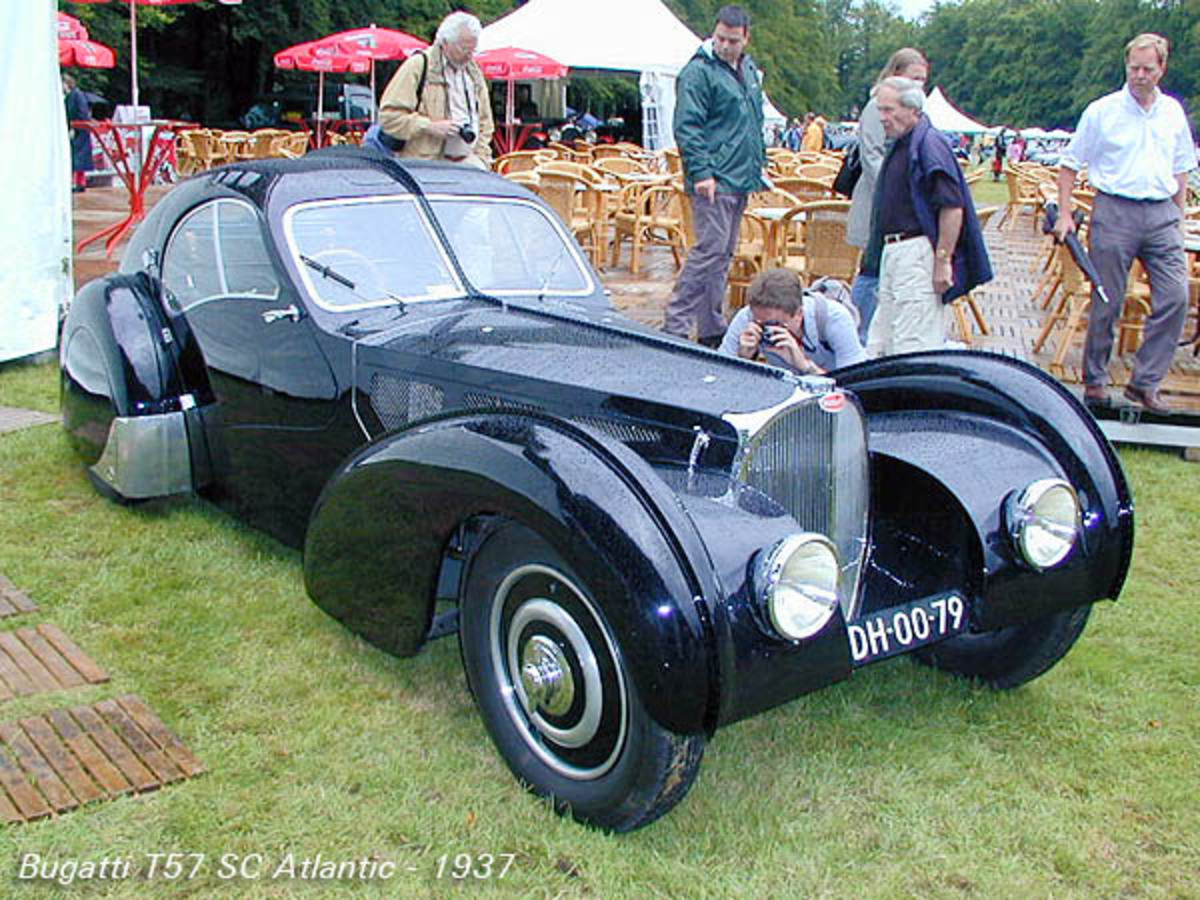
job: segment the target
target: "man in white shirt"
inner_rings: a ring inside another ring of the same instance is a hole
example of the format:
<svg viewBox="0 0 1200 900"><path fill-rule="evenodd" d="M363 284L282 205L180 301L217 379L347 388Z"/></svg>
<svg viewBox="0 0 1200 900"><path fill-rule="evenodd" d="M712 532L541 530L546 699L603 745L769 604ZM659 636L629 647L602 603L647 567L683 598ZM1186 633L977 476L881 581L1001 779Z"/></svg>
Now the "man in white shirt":
<svg viewBox="0 0 1200 900"><path fill-rule="evenodd" d="M1097 191L1090 224L1090 253L1110 302L1106 304L1093 292L1084 351L1085 403L1108 406L1107 369L1112 350L1114 325L1121 312L1129 269L1135 257L1143 263L1151 280L1152 308L1125 397L1154 412L1170 411L1157 390L1169 370L1186 317L1188 297L1187 269L1183 244L1182 221L1187 189L1187 173L1198 164L1186 115L1177 100L1162 93L1157 86L1166 70L1169 44L1158 34L1140 34L1127 44L1125 54L1127 81L1124 87L1089 104L1061 163L1058 185L1060 216L1055 230L1059 241L1075 228L1069 206L1077 172L1087 164L1089 182Z"/></svg>

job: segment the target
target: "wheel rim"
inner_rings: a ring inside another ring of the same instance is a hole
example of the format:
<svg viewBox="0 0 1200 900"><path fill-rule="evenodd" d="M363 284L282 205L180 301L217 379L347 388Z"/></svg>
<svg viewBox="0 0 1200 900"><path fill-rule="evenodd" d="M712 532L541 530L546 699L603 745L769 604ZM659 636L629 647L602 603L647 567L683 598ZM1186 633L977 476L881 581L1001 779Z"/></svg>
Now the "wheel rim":
<svg viewBox="0 0 1200 900"><path fill-rule="evenodd" d="M504 710L531 751L555 773L577 780L596 779L612 769L625 745L628 717L627 689L614 645L590 601L561 573L546 566L533 564L516 568L501 582L493 598L489 626L489 655Z"/></svg>

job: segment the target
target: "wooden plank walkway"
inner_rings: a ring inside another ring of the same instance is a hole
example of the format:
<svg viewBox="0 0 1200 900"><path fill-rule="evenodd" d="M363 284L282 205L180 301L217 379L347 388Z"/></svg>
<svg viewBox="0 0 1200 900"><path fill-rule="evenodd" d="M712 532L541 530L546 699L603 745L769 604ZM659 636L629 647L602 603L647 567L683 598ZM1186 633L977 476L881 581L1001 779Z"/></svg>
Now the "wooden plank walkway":
<svg viewBox="0 0 1200 900"><path fill-rule="evenodd" d="M17 697L107 682L109 675L92 660L60 629L52 624L41 624L35 627L24 627L11 632L0 632L0 701L8 701Z"/></svg>
<svg viewBox="0 0 1200 900"><path fill-rule="evenodd" d="M4 575L0 573L0 618L12 616L38 610L37 604L18 588Z"/></svg>
<svg viewBox="0 0 1200 900"><path fill-rule="evenodd" d="M59 421L59 416L33 410L21 408L0 406L0 433L9 432L43 424L47 424Z"/></svg>
<svg viewBox="0 0 1200 900"><path fill-rule="evenodd" d="M89 705L53 711L0 725L0 819L15 824L67 812L90 802L130 794L150 791L203 773L206 767L138 696L130 694Z"/></svg>

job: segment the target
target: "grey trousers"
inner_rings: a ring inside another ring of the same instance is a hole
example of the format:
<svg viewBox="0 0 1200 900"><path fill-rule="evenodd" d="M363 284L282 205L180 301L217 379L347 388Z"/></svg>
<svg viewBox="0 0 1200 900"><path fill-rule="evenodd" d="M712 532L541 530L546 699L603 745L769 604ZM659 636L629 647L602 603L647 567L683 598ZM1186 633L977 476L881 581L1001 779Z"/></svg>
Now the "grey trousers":
<svg viewBox="0 0 1200 900"><path fill-rule="evenodd" d="M1107 385L1107 369L1114 341L1114 326L1122 311L1128 274L1134 258L1141 260L1150 278L1152 311L1145 323L1143 341L1137 353L1130 385L1140 390L1155 390L1165 377L1172 362L1186 318L1188 298L1187 270L1182 235L1180 209L1173 200L1148 202L1129 200L1098 192L1095 198L1090 229L1089 251L1111 303L1104 304L1093 291L1084 355L1084 380L1087 385Z"/></svg>
<svg viewBox="0 0 1200 900"><path fill-rule="evenodd" d="M691 248L675 286L665 314L664 331L688 338L690 325L695 321L697 338L721 337L726 329L723 307L729 269L738 243L740 222L747 200L747 194L718 193L713 203L694 193L691 197L692 213L696 244Z"/></svg>

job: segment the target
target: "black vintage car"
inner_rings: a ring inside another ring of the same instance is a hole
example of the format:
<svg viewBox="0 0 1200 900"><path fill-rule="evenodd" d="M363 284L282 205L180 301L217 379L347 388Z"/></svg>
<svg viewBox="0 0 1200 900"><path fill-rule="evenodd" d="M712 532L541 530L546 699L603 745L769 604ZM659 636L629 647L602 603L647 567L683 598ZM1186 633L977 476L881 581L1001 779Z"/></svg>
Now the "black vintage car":
<svg viewBox="0 0 1200 900"><path fill-rule="evenodd" d="M522 782L582 820L620 831L645 825L680 801L695 778L706 741L719 727L850 676L858 667L898 654L1007 689L1048 671L1080 636L1094 601L1119 595L1133 543L1132 501L1116 456L1088 414L1056 382L1021 362L970 352L927 353L870 362L823 377L800 377L677 341L628 321L610 308L597 277L553 213L525 189L490 174L431 164L401 164L342 147L294 160L236 164L191 179L163 198L136 233L118 273L83 287L68 313L60 346L64 426L98 489L125 502L195 490L303 551L307 593L327 613L391 654L415 655L428 640L457 631L470 688L498 751Z"/></svg>

